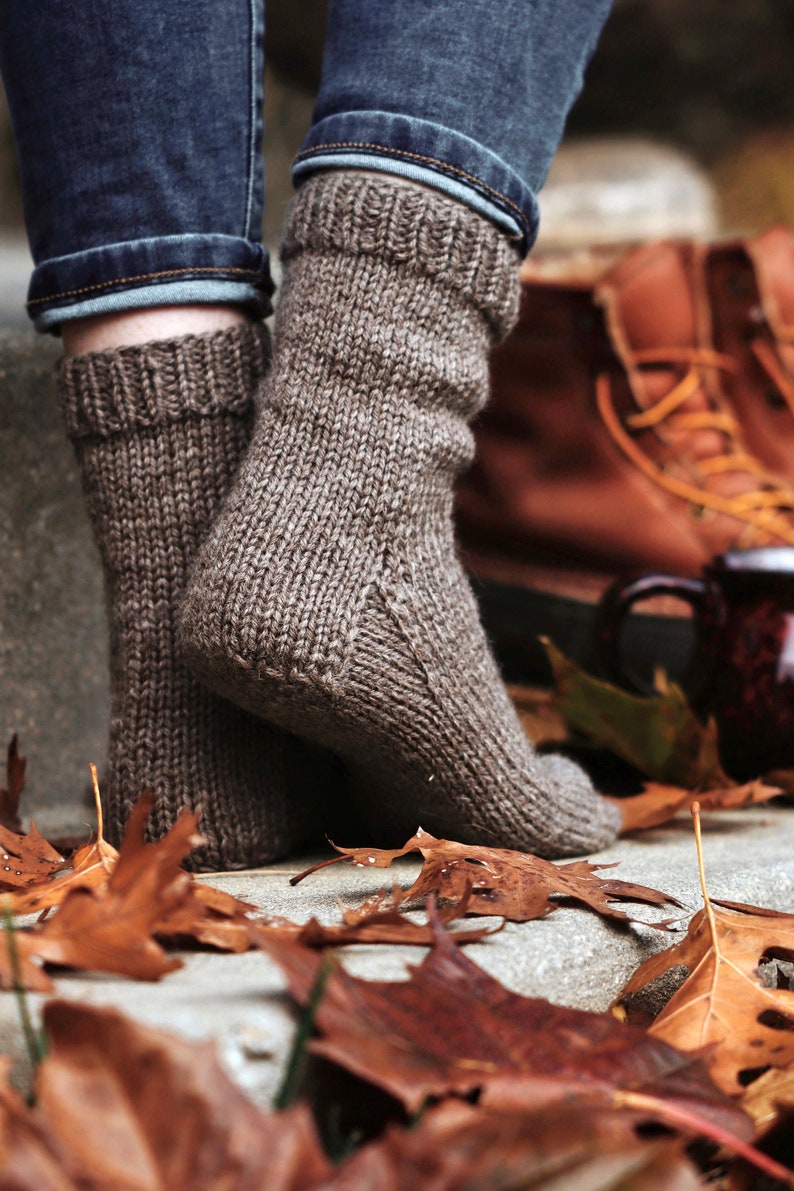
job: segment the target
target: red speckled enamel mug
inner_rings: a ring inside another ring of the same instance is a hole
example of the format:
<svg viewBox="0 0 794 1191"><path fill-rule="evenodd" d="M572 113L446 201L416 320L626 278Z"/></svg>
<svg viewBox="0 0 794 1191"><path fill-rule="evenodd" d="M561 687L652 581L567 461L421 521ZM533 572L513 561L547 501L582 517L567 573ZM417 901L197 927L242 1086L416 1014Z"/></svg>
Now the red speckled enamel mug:
<svg viewBox="0 0 794 1191"><path fill-rule="evenodd" d="M652 574L614 583L605 593L598 608L595 623L596 651L604 676L627 689L638 690L621 647L622 626L633 605L656 596L673 596L689 604L693 612L695 643L684 686L693 708L700 716L714 715L719 726L721 759L729 774L744 781L775 769L794 769L794 547L773 547L727 553L714 559L699 579Z"/></svg>

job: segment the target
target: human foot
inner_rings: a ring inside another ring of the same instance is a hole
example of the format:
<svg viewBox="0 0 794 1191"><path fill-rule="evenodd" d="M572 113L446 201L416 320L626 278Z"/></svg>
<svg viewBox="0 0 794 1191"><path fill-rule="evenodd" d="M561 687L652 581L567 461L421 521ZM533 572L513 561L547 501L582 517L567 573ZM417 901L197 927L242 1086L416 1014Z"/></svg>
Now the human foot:
<svg viewBox="0 0 794 1191"><path fill-rule="evenodd" d="M518 288L517 256L509 241L488 222L449 199L381 176L333 174L315 177L298 192L284 243L285 283L277 318L275 359L263 391L254 439L221 516L198 555L181 613L182 646L192 668L207 685L275 724L336 750L355 766L371 804L407 825L551 855L578 853L604 845L617 831L617 814L574 765L538 758L521 730L483 633L474 599L456 557L451 521L452 481L472 456L469 422L486 399L488 349L513 321Z"/></svg>
<svg viewBox="0 0 794 1191"><path fill-rule="evenodd" d="M230 485L250 433L252 395L265 370L270 347L264 330L244 326L210 335L192 336L64 359L59 386L68 428L75 446L92 523L104 566L111 633L111 738L104 790L109 833L117 841L132 807L147 786L156 796L150 827L157 837L171 828L181 808L198 809L207 844L193 859L205 867L228 868L258 864L286 852L306 831L296 797L286 787L292 744L275 730L203 687L186 668L176 643L175 614L200 537Z"/></svg>

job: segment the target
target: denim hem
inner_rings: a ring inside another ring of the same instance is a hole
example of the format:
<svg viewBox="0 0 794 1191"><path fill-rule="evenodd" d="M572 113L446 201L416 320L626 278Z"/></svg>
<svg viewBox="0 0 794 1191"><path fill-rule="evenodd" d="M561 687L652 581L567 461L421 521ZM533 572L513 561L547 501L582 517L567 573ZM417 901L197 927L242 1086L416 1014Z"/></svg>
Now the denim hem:
<svg viewBox="0 0 794 1191"><path fill-rule="evenodd" d="M263 245L235 237L191 234L181 236L157 237L108 245L40 263L33 272L28 294L27 311L37 326L49 329L68 318L81 317L83 312L106 313L188 300L239 302L241 293L245 295L244 304L262 316L272 312L269 299L274 289L270 276L268 253ZM177 298L176 291L192 293L189 299Z"/></svg>
<svg viewBox="0 0 794 1191"><path fill-rule="evenodd" d="M507 163L487 148L461 133L426 120L379 111L357 111L326 117L312 127L296 155L292 173L295 181L315 170L362 163L364 168L372 168L377 160L383 164L378 167L386 170L390 161L401 168L393 170L401 176L413 176L406 170L413 166L416 178L460 199L503 226L517 226L523 252L527 253L536 239L538 224L537 201L531 189Z"/></svg>
<svg viewBox="0 0 794 1191"><path fill-rule="evenodd" d="M168 283L127 290L120 290L78 302L67 307L57 306L30 313L34 326L39 331L57 334L63 323L76 319L111 313L178 305L227 304L243 307L257 317L267 318L272 312L272 304L262 293L251 286L242 282L206 280L184 281L176 280Z"/></svg>

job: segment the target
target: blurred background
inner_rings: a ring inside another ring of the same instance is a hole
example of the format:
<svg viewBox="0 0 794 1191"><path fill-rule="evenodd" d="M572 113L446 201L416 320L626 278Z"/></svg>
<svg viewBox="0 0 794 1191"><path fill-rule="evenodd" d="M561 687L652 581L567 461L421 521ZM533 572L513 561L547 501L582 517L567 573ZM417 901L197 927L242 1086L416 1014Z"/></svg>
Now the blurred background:
<svg viewBox="0 0 794 1191"><path fill-rule="evenodd" d="M627 154L640 143L663 145L687 155L702 170L715 190L719 226L729 231L755 229L777 220L794 220L794 0L617 0L589 70L586 87L569 120L566 150L586 138L630 138L624 149ZM267 0L266 156L268 164L267 240L276 241L289 191L289 162L310 121L313 94L319 79L325 11L324 0ZM3 102L0 112L0 228L7 238L21 229L21 204L8 116Z"/></svg>
<svg viewBox="0 0 794 1191"><path fill-rule="evenodd" d="M570 117L567 135L542 196L542 244L565 248L631 238L748 233L780 220L794 222L794 0L617 0L589 71L585 90ZM72 454L62 430L52 383L58 343L32 333L22 308L29 274L16 163L7 112L0 92L0 613L0 753L14 730L30 760L28 803L43 830L68 831L89 816L82 802L89 760L101 763L105 745L107 705L107 650L100 569L83 509ZM266 242L276 244L290 192L289 169L292 156L310 122L314 92L319 79L325 12L324 0L267 0L266 156L267 182Z"/></svg>

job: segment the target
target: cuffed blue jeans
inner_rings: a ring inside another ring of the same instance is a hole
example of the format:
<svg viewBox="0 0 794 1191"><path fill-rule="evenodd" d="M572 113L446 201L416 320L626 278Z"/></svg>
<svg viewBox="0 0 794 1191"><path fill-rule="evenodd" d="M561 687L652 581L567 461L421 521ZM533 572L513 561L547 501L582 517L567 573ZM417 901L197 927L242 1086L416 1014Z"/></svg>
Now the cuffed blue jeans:
<svg viewBox="0 0 794 1191"><path fill-rule="evenodd" d="M267 315L272 291L267 251L260 240L264 187L261 158L264 0L0 0L0 64L20 159L27 230L35 266L28 295L28 311L40 330L56 330L64 320L162 305L230 302ZM355 168L384 171L427 184L470 206L505 230L527 252L536 238L537 198L609 6L607 0L330 0L322 80L312 126L294 160L295 184L318 170Z"/></svg>

